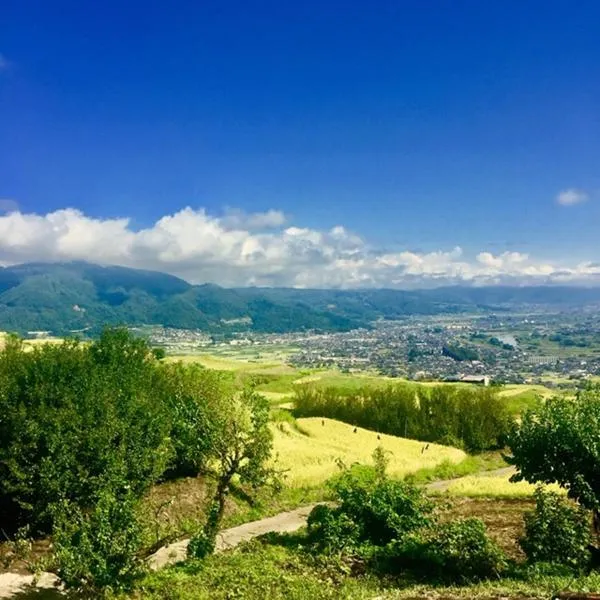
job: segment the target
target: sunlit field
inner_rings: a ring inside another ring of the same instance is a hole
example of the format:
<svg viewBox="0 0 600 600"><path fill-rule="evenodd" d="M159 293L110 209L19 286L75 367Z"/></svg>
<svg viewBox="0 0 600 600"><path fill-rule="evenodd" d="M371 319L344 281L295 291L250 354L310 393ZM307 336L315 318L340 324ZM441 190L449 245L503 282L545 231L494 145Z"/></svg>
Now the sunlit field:
<svg viewBox="0 0 600 600"><path fill-rule="evenodd" d="M524 482L519 482L513 483L509 481L510 475L502 476L488 476L482 474L463 477L450 484L447 489L447 493L452 496L472 497L517 498L527 498L532 496L537 486ZM545 486L546 489L564 494L565 490L556 485Z"/></svg>
<svg viewBox="0 0 600 600"><path fill-rule="evenodd" d="M194 354L192 355L178 355L168 356L165 360L168 362L198 363L209 369L228 371L269 374L277 375L281 374L298 373L293 367L287 365L281 361L273 360L272 356L261 358L250 358L243 360L239 357L233 358L225 356L218 356L210 354Z"/></svg>
<svg viewBox="0 0 600 600"><path fill-rule="evenodd" d="M47 338L31 339L24 340L25 349L32 349L37 346L40 346L46 344L58 344L64 342L63 338L51 337L45 337ZM9 335L8 333L4 332L0 332L0 350L3 348Z"/></svg>
<svg viewBox="0 0 600 600"><path fill-rule="evenodd" d="M277 458L277 467L286 470L285 485L292 487L308 486L320 484L339 471L337 464L340 460L347 466L355 463L372 464L372 452L380 445L388 452L390 476L403 476L424 467L433 467L444 461L459 462L467 456L463 451L455 448L432 444L425 450L425 443L382 434L351 426L335 420L316 418L297 419L296 424L285 421L272 424L274 435L274 454Z"/></svg>

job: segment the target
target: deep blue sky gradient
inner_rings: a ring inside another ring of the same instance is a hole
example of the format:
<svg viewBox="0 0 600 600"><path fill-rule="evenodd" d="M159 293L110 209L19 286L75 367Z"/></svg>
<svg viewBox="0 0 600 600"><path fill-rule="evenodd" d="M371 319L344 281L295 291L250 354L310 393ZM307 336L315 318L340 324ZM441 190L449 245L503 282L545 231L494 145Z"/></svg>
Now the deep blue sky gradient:
<svg viewBox="0 0 600 600"><path fill-rule="evenodd" d="M296 225L321 228L342 224L380 246L418 250L447 249L457 245L472 251L514 249L553 258L600 259L597 243L600 215L600 3L596 0L559 1L465 0L256 2L150 1L106 2L5 0L0 10L0 52L8 64L0 73L0 198L16 199L24 211L42 213L70 206L97 217L131 216L140 228L187 205L218 213L228 206L253 211L275 208L291 214ZM554 203L558 191L573 187L588 191L588 203L567 208Z"/></svg>

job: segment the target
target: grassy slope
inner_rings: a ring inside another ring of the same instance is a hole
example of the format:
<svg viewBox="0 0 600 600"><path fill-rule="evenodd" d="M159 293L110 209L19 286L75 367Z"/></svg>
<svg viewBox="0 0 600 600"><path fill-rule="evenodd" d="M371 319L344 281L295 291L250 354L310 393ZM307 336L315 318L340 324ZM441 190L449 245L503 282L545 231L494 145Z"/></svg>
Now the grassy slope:
<svg viewBox="0 0 600 600"><path fill-rule="evenodd" d="M446 461L457 463L466 458L466 454L458 449L430 443L428 450L424 451L425 443L383 434L379 434L362 428L356 428L341 422L329 419L307 418L297 420L295 424L283 421L273 425L274 438L274 453L277 457L277 465L287 471L286 484L291 487L314 486L324 483L327 479L339 471L337 464L340 460L347 465L357 462L370 464L373 451L381 445L388 453L390 474L399 477L420 469L432 467Z"/></svg>
<svg viewBox="0 0 600 600"><path fill-rule="evenodd" d="M458 479L448 487L447 492L450 496L472 497L515 498L525 498L533 496L536 486L525 482L516 482L514 483L509 481L510 476L489 476L485 474L469 475ZM563 489L556 485L547 486L548 489L561 493L565 493Z"/></svg>

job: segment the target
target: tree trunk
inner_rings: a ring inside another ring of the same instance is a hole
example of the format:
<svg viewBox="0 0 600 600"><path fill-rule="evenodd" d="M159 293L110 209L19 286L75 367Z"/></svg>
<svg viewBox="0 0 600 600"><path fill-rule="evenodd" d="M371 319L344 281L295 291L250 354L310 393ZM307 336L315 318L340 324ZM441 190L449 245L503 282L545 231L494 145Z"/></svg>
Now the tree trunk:
<svg viewBox="0 0 600 600"><path fill-rule="evenodd" d="M217 487L209 512L206 524L204 530L206 535L212 539L216 538L224 514L226 499L228 494L230 481L233 475L228 473L220 477Z"/></svg>

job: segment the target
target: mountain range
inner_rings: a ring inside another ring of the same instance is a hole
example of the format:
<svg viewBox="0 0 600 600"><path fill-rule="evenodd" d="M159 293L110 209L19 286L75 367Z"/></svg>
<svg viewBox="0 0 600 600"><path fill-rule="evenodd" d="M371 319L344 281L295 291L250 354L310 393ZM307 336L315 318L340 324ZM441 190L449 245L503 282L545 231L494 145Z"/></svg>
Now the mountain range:
<svg viewBox="0 0 600 600"><path fill-rule="evenodd" d="M105 324L149 325L206 330L213 333L223 333L249 329L262 332L285 332L305 330L342 331L368 326L377 319L396 319L411 315L430 315L447 313L500 311L523 305L562 307L600 303L600 288L588 288L549 286L521 287L473 287L461 286L409 291L384 289L324 290L282 288L249 288L227 289L212 284L194 285L169 274L114 266L101 266L84 262L64 263L32 263L0 268L0 330L19 332L48 331L58 335L80 330L97 331Z"/></svg>

